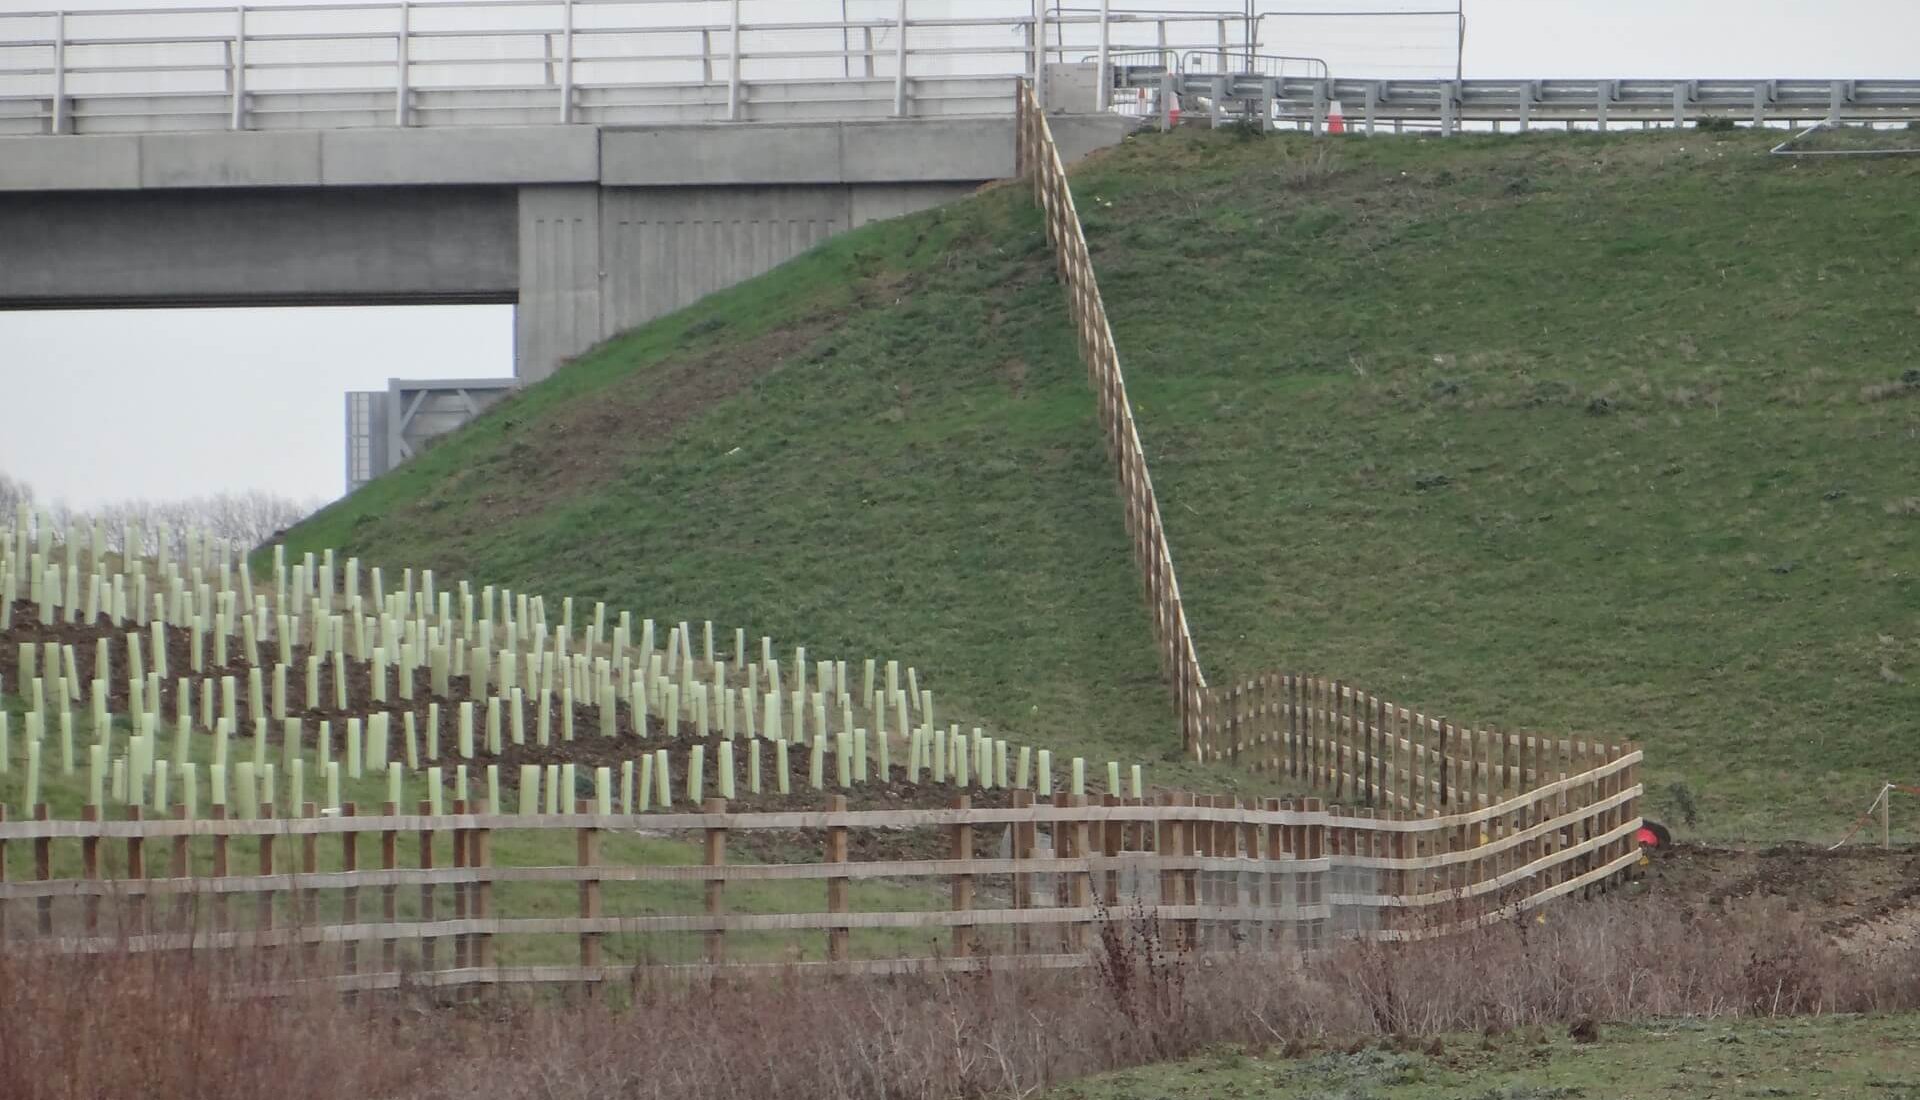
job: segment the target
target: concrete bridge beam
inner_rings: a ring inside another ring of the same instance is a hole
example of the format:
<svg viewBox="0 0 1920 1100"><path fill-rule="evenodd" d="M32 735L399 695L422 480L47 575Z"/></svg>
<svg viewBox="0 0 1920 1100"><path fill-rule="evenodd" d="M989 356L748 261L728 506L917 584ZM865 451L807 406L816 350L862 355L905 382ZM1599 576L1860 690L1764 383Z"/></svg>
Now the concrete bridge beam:
<svg viewBox="0 0 1920 1100"><path fill-rule="evenodd" d="M1013 122L1005 117L625 128L570 126L49 136L0 139L0 308L40 308L445 302L516 303L516 376L534 382L601 340L765 271L849 228L943 203L1014 171ZM1056 136L1070 156L1120 139L1126 122L1116 117L1057 117Z"/></svg>

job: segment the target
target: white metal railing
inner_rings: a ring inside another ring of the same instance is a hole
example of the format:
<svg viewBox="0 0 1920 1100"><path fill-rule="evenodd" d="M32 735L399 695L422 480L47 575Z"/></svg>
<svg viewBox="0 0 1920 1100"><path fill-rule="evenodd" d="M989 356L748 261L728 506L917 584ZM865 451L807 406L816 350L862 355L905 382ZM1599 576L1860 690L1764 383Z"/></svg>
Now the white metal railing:
<svg viewBox="0 0 1920 1100"><path fill-rule="evenodd" d="M1835 80L1466 80L1337 78L1316 58L1282 58L1264 48L1267 36L1296 43L1306 12L1271 12L1248 19L1243 6L1217 0L1142 0L1187 8L1120 7L1109 0L407 0L369 3L305 3L84 11L0 12L0 135L544 123L638 124L1010 114L1017 80L1031 80L1046 110L1159 112L1149 98L1162 91L1205 97L1226 76L1234 96L1270 95L1275 119L1317 122L1334 100L1370 122L1455 129L1463 124L1656 122L1727 116L1767 121L1882 120L1920 117L1920 82ZM1355 13L1423 18L1439 28L1448 11ZM1189 80L1165 83L1155 67Z"/></svg>
<svg viewBox="0 0 1920 1100"><path fill-rule="evenodd" d="M135 129L273 128L288 125L431 125L495 121L550 122L752 118L756 103L837 105L853 115L1012 113L1012 80L1035 75L1043 59L1155 43L1174 50L1244 43L1241 13L1050 9L1035 0L464 0L403 2L0 13L0 132L74 133Z"/></svg>

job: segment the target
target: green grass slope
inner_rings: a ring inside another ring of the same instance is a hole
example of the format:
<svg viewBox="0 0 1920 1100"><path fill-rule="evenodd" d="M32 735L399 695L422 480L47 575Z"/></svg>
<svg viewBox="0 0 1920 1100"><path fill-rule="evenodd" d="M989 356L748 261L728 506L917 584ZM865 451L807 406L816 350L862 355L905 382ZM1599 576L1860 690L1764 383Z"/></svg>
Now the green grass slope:
<svg viewBox="0 0 1920 1100"><path fill-rule="evenodd" d="M1044 1094L1044 1100L1357 1100L1571 1100L1599 1096L1614 1100L1663 1100L1675 1097L1901 1097L1920 1091L1920 1019L1911 1015L1833 1016L1734 1020L1675 1019L1620 1026L1602 1025L1598 1043L1573 1043L1563 1030L1446 1037L1422 1052L1373 1048L1287 1057L1277 1051L1261 1056L1230 1051L1185 1062L1149 1066L1072 1084Z"/></svg>
<svg viewBox="0 0 1920 1100"><path fill-rule="evenodd" d="M1689 133L1319 141L1188 132L1137 138L1081 168L1075 186L1135 400L1203 662L1215 681L1278 667L1336 676L1454 720L1638 739L1648 745L1654 809L1719 838L1823 833L1845 824L1884 778L1908 777L1920 655L1920 380L1911 351L1920 321L1920 162L1822 164L1766 158L1767 135ZM849 235L760 280L613 341L434 451L293 532L295 548L341 545L378 562L425 565L540 591L604 597L645 612L738 623L828 656L894 656L934 672L934 688L962 715L1092 751L1149 756L1174 738L1096 429L1035 215L1011 188Z"/></svg>
<svg viewBox="0 0 1920 1100"><path fill-rule="evenodd" d="M1014 731L1105 759L1145 762L1164 781L1176 745L1109 472L1037 215L1009 188L965 204L848 234L764 277L613 341L292 533L292 547L345 546L375 562L418 564L533 591L596 599L664 620L685 618L772 636L783 657L799 644L814 658L896 659L917 669L942 718Z"/></svg>

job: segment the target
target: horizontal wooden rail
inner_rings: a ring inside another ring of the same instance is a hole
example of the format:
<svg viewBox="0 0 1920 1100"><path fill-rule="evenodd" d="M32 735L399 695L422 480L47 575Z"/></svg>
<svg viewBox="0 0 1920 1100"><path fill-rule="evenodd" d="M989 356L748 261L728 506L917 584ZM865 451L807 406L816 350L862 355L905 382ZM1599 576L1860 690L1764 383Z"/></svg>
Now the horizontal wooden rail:
<svg viewBox="0 0 1920 1100"><path fill-rule="evenodd" d="M1504 921L1580 890L1599 885L1625 871L1643 856L1636 850L1620 856L1577 877L1527 896L1493 910L1463 920L1421 928L1382 930L1375 938L1391 941L1421 940L1456 934Z"/></svg>
<svg viewBox="0 0 1920 1100"><path fill-rule="evenodd" d="M393 990L403 988L453 988L476 985L601 983L633 980L638 976L701 979L795 975L895 976L925 973L951 973L1019 969L1071 969L1089 966L1092 960L1085 954L1034 954L1013 956L925 957L831 961L804 960L763 963L685 964L573 966L520 966L419 972L335 975L299 980L274 987L275 992L315 987L344 991Z"/></svg>
<svg viewBox="0 0 1920 1100"><path fill-rule="evenodd" d="M278 927L270 930L182 932L125 936L63 937L32 941L29 950L65 954L234 949L376 941L415 941L479 935L635 935L669 933L806 931L842 929L906 929L1091 923L1109 916L1106 911L1091 905L1059 908L948 911L848 912L704 915L663 915L627 917L477 918ZM1326 919L1328 905L1257 907L1189 904L1129 907L1119 916L1131 918L1137 911L1163 922L1204 920L1288 924L1302 919Z"/></svg>
<svg viewBox="0 0 1920 1100"><path fill-rule="evenodd" d="M821 864L756 864L639 866L467 867L351 871L220 877L157 878L136 880L55 880L0 883L0 901L44 897L92 897L260 893L280 891L496 883L823 881L827 879L882 880L956 875L1077 874L1117 871L1206 871L1273 874L1318 874L1351 857L1273 860L1232 857L1159 856L1148 852L1128 855L1018 859L899 860Z"/></svg>
<svg viewBox="0 0 1920 1100"><path fill-rule="evenodd" d="M1613 759L1512 797L1441 816L1403 818L1305 803L1244 803L1171 794L1152 806L1060 796L1044 807L1016 790L1013 807L870 811L736 813L712 799L704 812L656 815L429 813L206 820L26 821L0 824L0 842L32 845L33 874L0 881L0 920L6 949L47 955L293 949L308 978L344 988L614 981L634 967L607 965L601 954L621 937L641 937L648 957L686 958L704 937L706 966L668 963L664 973L759 973L727 963L727 936L824 937L830 961L850 973L901 973L923 964L913 959L849 963L853 953L898 951L898 939L876 938L856 952L854 936L888 931L952 934L959 970L980 957L1084 960L1101 923L1142 919L1181 950L1316 950L1342 938L1406 939L1475 925L1609 882L1636 858L1639 752L1610 750ZM692 865L629 865L602 859L600 837L623 830L705 836L705 862ZM730 834L786 831L825 847L823 857L806 863L731 863L725 856ZM495 866L489 853L495 833L577 839L578 862L568 866ZM819 884L822 904L786 903L784 912L742 912L728 905L727 883ZM916 828L945 835L915 842L952 851L951 857L848 860L848 833L896 837ZM607 885L705 884L705 912L658 911L658 894L605 894ZM579 942L579 966L529 966L498 951L561 938ZM884 883L891 892L926 883L925 908L870 894L861 905L849 892L859 883ZM53 852L79 847L85 859L84 876L53 878ZM1003 856L976 857L973 840L983 826L1010 846ZM149 877L146 845L164 843L174 856L164 877ZM553 915L553 893L527 894L544 886L580 895L578 914ZM126 861L107 871L100 841L125 841ZM232 874L235 850L259 854L259 874ZM212 874L195 874L195 847L212 847ZM341 855L323 872L315 856L338 845ZM951 883L952 905L941 906L940 880ZM300 861L275 867L277 851Z"/></svg>
<svg viewBox="0 0 1920 1100"><path fill-rule="evenodd" d="M406 832L482 829L526 831L596 829L608 830L695 831L717 828L738 831L844 828L899 828L1065 823L1200 821L1254 825L1323 825L1328 815L1321 811L1240 809L1200 806L1120 806L939 809L829 812L592 814L405 814L381 816L117 821L27 820L0 823L0 841L52 838L289 837L389 831ZM1390 832L1420 832L1483 822L1520 808L1532 800L1624 771L1642 761L1637 750L1590 772L1560 780L1486 808L1427 818L1371 821L1369 828Z"/></svg>

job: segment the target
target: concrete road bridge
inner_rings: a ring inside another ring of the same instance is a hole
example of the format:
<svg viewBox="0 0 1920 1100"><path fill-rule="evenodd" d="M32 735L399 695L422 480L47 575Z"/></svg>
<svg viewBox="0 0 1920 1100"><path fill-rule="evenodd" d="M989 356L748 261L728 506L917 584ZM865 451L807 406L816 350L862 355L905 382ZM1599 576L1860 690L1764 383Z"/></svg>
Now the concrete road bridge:
<svg viewBox="0 0 1920 1100"><path fill-rule="evenodd" d="M534 382L602 339L765 270L845 229L946 201L1014 171L1014 89L1031 79L1065 151L1081 154L1184 100L1193 116L1318 127L1339 100L1350 128L1672 124L1721 115L1763 121L1920 118L1920 81L1371 80L1332 73L1325 60L1269 54L1275 16L1179 7L1134 12L1101 0L563 0L454 0L0 13L0 308L504 302L516 305L515 379ZM361 402L358 424L387 436L359 477L418 449L407 424L451 424L485 387L470 380L448 401L412 382L381 394L384 421Z"/></svg>

